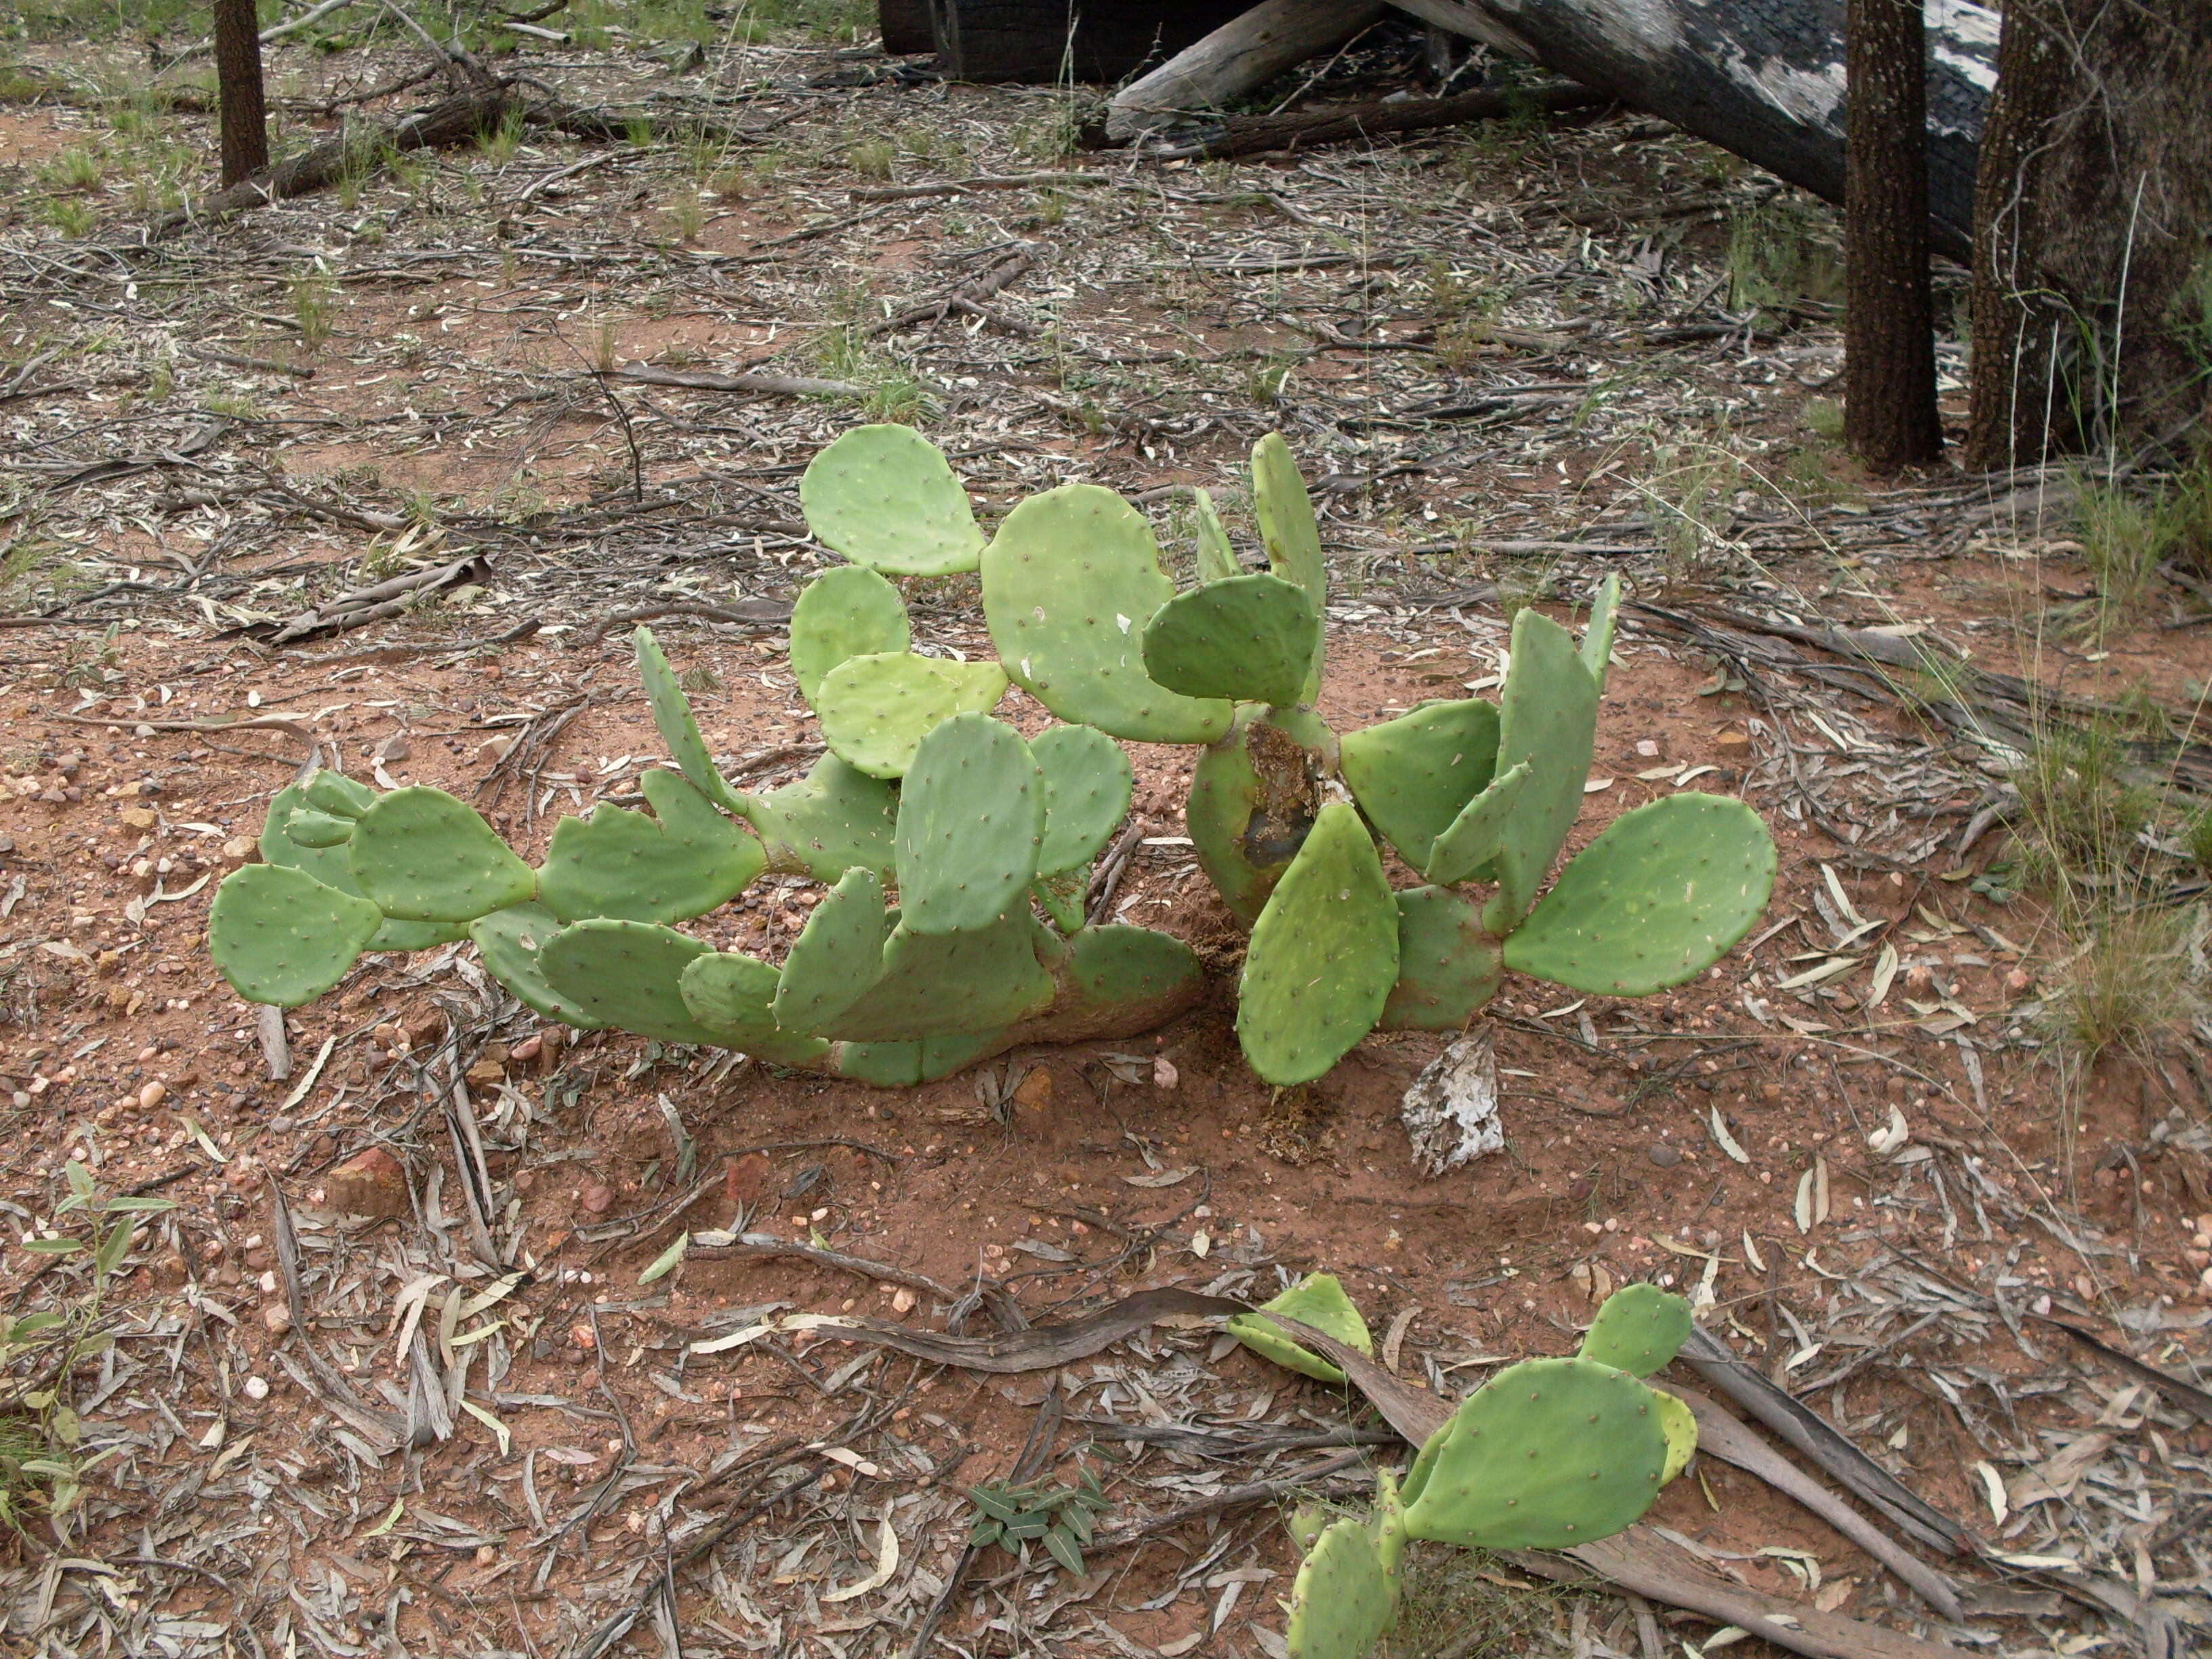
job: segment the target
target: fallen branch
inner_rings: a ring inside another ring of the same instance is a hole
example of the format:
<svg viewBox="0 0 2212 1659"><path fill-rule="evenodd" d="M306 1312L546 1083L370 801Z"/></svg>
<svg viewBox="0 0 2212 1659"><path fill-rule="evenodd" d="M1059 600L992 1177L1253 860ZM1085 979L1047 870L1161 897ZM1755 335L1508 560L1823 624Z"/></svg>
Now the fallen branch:
<svg viewBox="0 0 2212 1659"><path fill-rule="evenodd" d="M283 644L314 635L356 629L399 614L412 606L426 593L489 578L489 567L481 556L473 553L448 562L343 593L271 629L264 623L241 631L258 634L270 645Z"/></svg>
<svg viewBox="0 0 2212 1659"><path fill-rule="evenodd" d="M744 600L729 607L696 602L671 602L617 613L579 633L571 642L571 648L581 648L594 645L616 629L673 615L698 617L709 621L759 626L788 622L793 608L787 602L765 600Z"/></svg>
<svg viewBox="0 0 2212 1659"><path fill-rule="evenodd" d="M871 338L921 324L940 321L955 311L979 316L1012 332L1029 336L1037 332L1031 325L1009 318L984 306L981 301L1000 292L1036 264L1034 251L1024 248L939 301L914 307L872 325L866 332Z"/></svg>
<svg viewBox="0 0 2212 1659"><path fill-rule="evenodd" d="M1385 9L1377 0L1358 0L1358 3L1315 3L1313 0L1263 0L1121 90L1110 103L1105 129L1109 140L1131 139L1220 107L1308 59L1328 51L1374 24Z"/></svg>
<svg viewBox="0 0 2212 1659"><path fill-rule="evenodd" d="M681 371L633 363L614 371L613 378L649 385L727 392L751 392L789 396L862 396L867 389L855 383L835 379L743 372L736 374Z"/></svg>
<svg viewBox="0 0 2212 1659"><path fill-rule="evenodd" d="M1224 158L1276 151L1293 151L1328 144L1455 125L1536 112L1555 113L1605 105L1612 101L1607 95L1567 82L1532 88L1480 88L1441 100L1376 102L1290 114L1230 118L1219 136L1198 144L1157 153L1170 158Z"/></svg>
<svg viewBox="0 0 2212 1659"><path fill-rule="evenodd" d="M854 188L848 192L849 200L874 202L912 199L1015 188L1104 185L1116 182L1111 174L1044 171L1020 174L983 176L939 183Z"/></svg>

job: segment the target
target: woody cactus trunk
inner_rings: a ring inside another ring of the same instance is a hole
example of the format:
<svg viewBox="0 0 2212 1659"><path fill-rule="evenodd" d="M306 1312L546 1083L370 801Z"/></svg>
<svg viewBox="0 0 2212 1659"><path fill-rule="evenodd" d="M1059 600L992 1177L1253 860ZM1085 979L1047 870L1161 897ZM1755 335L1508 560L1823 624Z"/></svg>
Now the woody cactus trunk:
<svg viewBox="0 0 2212 1659"><path fill-rule="evenodd" d="M544 864L532 868L465 801L430 787L379 793L322 771L278 794L260 840L264 860L227 878L210 915L210 953L241 997L294 1006L336 987L362 953L472 941L490 972L526 1006L567 1024L739 1048L769 1061L897 1086L943 1075L1019 1043L1131 1036L1189 1008L1203 990L1196 957L1170 935L1085 919L1090 868L1128 811L1133 775L1118 741L1201 744L1186 813L1200 865L1252 935L1239 985L1238 1036L1255 1073L1275 1085L1317 1079L1373 1028L1459 1028L1492 997L1509 969L1594 994L1642 995L1692 978L1745 935L1769 896L1775 853L1758 817L1734 799L1682 793L1624 815L1542 887L1578 815L1610 647L1617 583L1605 585L1581 641L1533 611L1515 618L1502 702L1443 701L1340 738L1313 711L1325 666L1326 571L1311 504L1285 445L1271 434L1253 453L1252 495L1267 568L1246 571L1204 491L1196 496L1199 584L1178 594L1145 517L1109 489L1068 483L1022 501L987 538L945 457L907 427L854 428L815 458L801 499L816 538L845 558L801 592L791 623L790 665L827 750L805 779L753 795L724 781L669 662L647 629L636 631L639 670L674 767L644 775L645 813L605 805L556 825ZM781 963L725 951L679 930L733 899L767 870L811 878L829 890ZM977 572L997 661L958 661L917 652L895 576ZM1062 722L1028 739L993 714L1017 684ZM1393 890L1378 836L1423 883Z"/></svg>

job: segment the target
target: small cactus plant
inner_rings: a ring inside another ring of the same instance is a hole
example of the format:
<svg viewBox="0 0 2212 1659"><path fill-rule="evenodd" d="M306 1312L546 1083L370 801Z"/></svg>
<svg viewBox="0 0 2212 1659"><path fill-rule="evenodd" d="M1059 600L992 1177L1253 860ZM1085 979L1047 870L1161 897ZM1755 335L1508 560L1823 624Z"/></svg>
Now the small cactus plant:
<svg viewBox="0 0 2212 1659"><path fill-rule="evenodd" d="M1293 1516L1290 1528L1305 1553L1293 1589L1286 1639L1292 1659L1358 1659L1395 1623L1402 1547L1411 1538L1478 1549L1565 1548L1614 1534L1640 1518L1661 1489L1685 1469L1696 1445L1695 1420L1681 1401L1639 1380L1669 1362L1690 1329L1684 1300L1648 1285L1631 1285L1607 1300L1577 1357L1524 1360L1505 1368L1465 1400L1420 1449L1401 1486L1384 1472L1367 1519L1342 1518L1323 1527L1309 1513ZM1305 1297L1345 1323L1340 1291ZM1267 1306L1296 1318L1291 1299L1308 1290L1310 1280ZM1605 1361L1607 1353L1646 1368L1637 1372Z"/></svg>
<svg viewBox="0 0 2212 1659"><path fill-rule="evenodd" d="M1253 1070L1279 1085L1321 1077L1372 1029L1456 1029L1494 995L1508 968L1592 994L1643 995L1691 979L1745 935L1767 900L1776 860L1764 825L1740 800L1680 793L1624 815L1544 886L1579 813L1612 639L1618 582L1604 585L1582 640L1533 611L1516 616L1501 702L1441 701L1341 738L1314 711L1325 659L1326 570L1312 506L1285 444L1272 434L1254 448L1251 491L1268 569L1245 571L1204 491L1196 497L1199 585L1178 595L1143 514L1107 489L1067 483L1021 502L987 538L945 458L907 427L854 428L817 455L801 482L802 505L818 539L851 560L811 582L793 608L790 663L828 750L805 779L751 795L720 774L677 676L648 629L636 631L640 676L676 769L646 775L646 813L605 806L557 825L544 866L532 869L465 803L431 787L377 792L322 771L277 795L260 842L266 863L229 878L210 917L210 951L242 997L291 1006L334 987L362 951L410 951L471 938L500 981L547 1018L746 1048L768 1059L900 1084L944 1073L1018 1042L1135 1034L1196 1000L1195 959L1165 936L1084 921L1088 869L1129 808L1133 775L1117 740L1200 745L1185 811L1197 861L1251 937L1241 977L1237 1033ZM782 967L716 954L680 928L736 896L765 871L808 877L832 888ZM917 652L893 574L933 575L980 570L985 618L1001 660L957 661ZM992 714L1017 684L1066 723L1027 741ZM1384 848L1423 879L1394 891Z"/></svg>

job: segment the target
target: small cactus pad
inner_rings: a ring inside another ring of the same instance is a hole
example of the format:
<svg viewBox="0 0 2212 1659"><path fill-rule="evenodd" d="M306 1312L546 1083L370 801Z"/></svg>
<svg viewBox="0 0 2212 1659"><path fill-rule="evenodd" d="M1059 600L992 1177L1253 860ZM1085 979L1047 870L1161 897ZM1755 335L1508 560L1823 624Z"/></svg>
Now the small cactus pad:
<svg viewBox="0 0 2212 1659"><path fill-rule="evenodd" d="M1204 978L1202 965L1188 946L1172 936L1135 927L1111 924L1085 927L1070 939L1067 959L1057 970L1063 988L1050 1012L1051 1040L1064 1042L1092 1040L1143 1030L1190 1006Z"/></svg>
<svg viewBox="0 0 2212 1659"><path fill-rule="evenodd" d="M1486 923L1494 933L1507 934L1524 918L1580 811L1594 745L1599 693L1565 629L1533 610L1517 613L1510 634L1510 659L1502 700L1497 770L1506 771L1526 760L1531 774L1504 830L1494 863L1497 889L1486 911Z"/></svg>
<svg viewBox="0 0 2212 1659"><path fill-rule="evenodd" d="M775 1064L801 1066L817 1065L828 1055L830 1046L821 1039L782 1029L774 1018L772 1007L779 984L775 967L740 952L716 952L693 957L679 977L679 990L687 1010L720 1043Z"/></svg>
<svg viewBox="0 0 2212 1659"><path fill-rule="evenodd" d="M358 817L375 803L376 793L370 787L330 769L317 769L299 787L307 805L328 815L350 819Z"/></svg>
<svg viewBox="0 0 2212 1659"><path fill-rule="evenodd" d="M816 702L824 743L836 755L860 770L879 779L896 779L903 775L922 738L944 720L961 713L988 714L1004 697L1008 678L995 662L960 663L901 651L853 656L829 672L819 685Z"/></svg>
<svg viewBox="0 0 2212 1659"><path fill-rule="evenodd" d="M1311 1081L1323 1075L1374 1026L1398 975L1398 912L1375 847L1352 805L1338 801L1324 807L1255 925L1241 979L1237 1031L1248 1060L1264 1080L1280 1085Z"/></svg>
<svg viewBox="0 0 2212 1659"><path fill-rule="evenodd" d="M1682 1399L1661 1389L1652 1389L1667 1443L1667 1460L1662 1474L1662 1485L1669 1484L1686 1469L1698 1446L1698 1428L1693 1411Z"/></svg>
<svg viewBox="0 0 2212 1659"><path fill-rule="evenodd" d="M1142 650L1146 671L1155 682L1187 696L1292 704L1300 701L1321 629L1321 620L1304 589L1274 575L1255 573L1212 582L1175 598L1156 612L1144 631Z"/></svg>
<svg viewBox="0 0 2212 1659"><path fill-rule="evenodd" d="M1105 733L1086 725L1054 726L1030 741L1030 749L1043 775L1046 807L1045 833L1036 859L1039 875L1048 877L1078 869L1097 857L1127 813L1133 796L1133 777L1130 763L1118 744Z"/></svg>
<svg viewBox="0 0 2212 1659"><path fill-rule="evenodd" d="M1316 520L1306 487L1288 447L1279 434L1270 433L1255 443L1251 457L1254 507L1273 574L1304 589L1318 618L1326 615L1327 574ZM1317 626L1313 652L1297 702L1311 702L1319 689L1326 641Z"/></svg>
<svg viewBox="0 0 2212 1659"><path fill-rule="evenodd" d="M1067 483L1030 498L1008 514L982 557L984 605L991 637L1010 675L1056 715L1133 742L1207 743L1226 732L1234 710L1229 702L1182 697L1154 683L1143 666L1141 640L1152 616L1175 596L1149 526L1140 513L1108 489Z"/></svg>
<svg viewBox="0 0 2212 1659"><path fill-rule="evenodd" d="M1252 926L1310 830L1317 799L1316 773L1328 769L1328 749L1334 738L1317 720L1302 711L1265 710L1255 705L1240 710L1230 736L1204 750L1194 765L1184 811L1196 859L1227 907L1246 927Z"/></svg>
<svg viewBox="0 0 2212 1659"><path fill-rule="evenodd" d="M1553 890L1504 945L1508 968L1593 994L1645 995L1686 982L1716 961L1750 932L1770 897L1778 860L1772 840L1753 809L1733 798L1686 793L1668 797L1624 814L1565 866Z"/></svg>
<svg viewBox="0 0 2212 1659"><path fill-rule="evenodd" d="M893 866L896 795L889 784L855 769L832 754L823 754L804 779L747 799L746 815L766 843L772 868L834 884L849 868L867 868L887 878Z"/></svg>
<svg viewBox="0 0 2212 1659"><path fill-rule="evenodd" d="M910 628L905 607L896 587L882 575L861 564L832 567L810 583L799 594L790 622L788 651L791 669L802 696L813 706L822 679L842 661L857 655L904 652L910 643Z"/></svg>
<svg viewBox="0 0 2212 1659"><path fill-rule="evenodd" d="M1032 884L1031 895L1049 921L1063 934L1073 934L1085 924L1085 902L1091 873L1091 866L1085 866L1049 876L1041 876Z"/></svg>
<svg viewBox="0 0 2212 1659"><path fill-rule="evenodd" d="M1669 1364L1690 1334L1692 1324L1688 1303L1682 1297L1647 1283L1628 1285L1610 1296L1600 1309L1580 1347L1579 1356L1642 1377L1650 1376Z"/></svg>
<svg viewBox="0 0 2212 1659"><path fill-rule="evenodd" d="M1198 579L1201 584L1231 579L1242 574L1240 564L1210 493L1203 486L1194 489L1192 503Z"/></svg>
<svg viewBox="0 0 2212 1659"><path fill-rule="evenodd" d="M879 975L887 928L881 881L872 870L859 866L847 871L817 906L787 955L774 996L773 1016L777 1024L793 1031L817 1031L858 1000Z"/></svg>
<svg viewBox="0 0 2212 1659"><path fill-rule="evenodd" d="M555 826L548 856L538 878L540 902L565 921L600 916L672 923L705 915L741 890L761 872L767 857L758 838L714 809L692 785L677 773L656 769L645 773L640 781L654 817L599 804L586 818L563 817Z"/></svg>
<svg viewBox="0 0 2212 1659"><path fill-rule="evenodd" d="M1668 1449L1655 1393L1634 1376L1586 1359L1524 1360L1499 1373L1462 1405L1442 1432L1432 1459L1425 1448L1414 1469L1421 1482L1406 1510L1409 1535L1474 1548L1564 1548L1601 1539L1632 1525L1647 1509L1661 1486Z"/></svg>
<svg viewBox="0 0 2212 1659"><path fill-rule="evenodd" d="M942 934L917 933L902 924L893 930L883 950L883 973L868 992L819 1031L823 1036L861 1042L897 1042L968 1035L1012 1024L1044 1007L1053 999L1053 981L1039 963L1032 942L1032 921L1024 906L987 928Z"/></svg>
<svg viewBox="0 0 2212 1659"><path fill-rule="evenodd" d="M649 629L641 625L635 632L634 643L640 675L657 728L680 770L705 797L724 811L742 814L744 799L723 779L715 766L678 677Z"/></svg>
<svg viewBox="0 0 2212 1659"><path fill-rule="evenodd" d="M1478 906L1447 888L1427 886L1395 891L1399 919L1399 975L1377 1024L1381 1030L1458 1030L1495 995L1504 975L1499 942L1482 930Z"/></svg>
<svg viewBox="0 0 2212 1659"><path fill-rule="evenodd" d="M879 424L854 428L815 456L800 481L801 509L815 538L857 564L894 574L938 575L975 569L984 543L966 492L941 453L917 431L903 425Z"/></svg>
<svg viewBox="0 0 2212 1659"><path fill-rule="evenodd" d="M468 932L491 975L518 1000L541 1015L583 1030L601 1030L604 1023L555 990L544 975L538 961L539 947L562 927L562 921L541 904L527 903L490 913L471 922Z"/></svg>
<svg viewBox="0 0 2212 1659"><path fill-rule="evenodd" d="M1302 1562L1294 1581L1285 1638L1290 1659L1364 1659L1372 1646L1395 1623L1397 1606L1396 1584L1384 1569L1376 1540L1367 1524L1347 1516L1333 1522L1322 1532Z"/></svg>
<svg viewBox="0 0 2212 1659"><path fill-rule="evenodd" d="M1415 871L1426 867L1435 840L1491 781L1498 741L1498 715L1496 707L1478 698L1430 703L1402 716L1347 734L1340 742L1343 779L1371 823Z"/></svg>
<svg viewBox="0 0 2212 1659"><path fill-rule="evenodd" d="M1580 647L1579 656L1601 694L1605 686L1616 628L1618 606L1621 590L1620 577L1616 574L1607 576L1599 587Z"/></svg>
<svg viewBox="0 0 2212 1659"><path fill-rule="evenodd" d="M913 933L945 933L988 928L1014 905L1034 878L1045 823L1046 795L1042 773L1028 745L1012 728L984 714L969 713L946 719L921 738L902 781L896 836L898 879L904 927Z"/></svg>
<svg viewBox="0 0 2212 1659"><path fill-rule="evenodd" d="M1469 879L1496 858L1517 811L1534 769L1529 763L1522 760L1492 779L1480 793L1467 803L1448 827L1436 837L1425 871L1431 881L1448 884Z"/></svg>
<svg viewBox="0 0 2212 1659"><path fill-rule="evenodd" d="M1284 1367L1334 1385L1345 1382L1341 1369L1299 1346L1263 1316L1268 1311L1281 1312L1366 1355L1373 1353L1372 1339L1365 1322L1334 1274L1314 1273L1279 1293L1255 1313L1231 1316L1225 1329L1254 1352Z"/></svg>
<svg viewBox="0 0 2212 1659"><path fill-rule="evenodd" d="M355 822L352 817L332 816L311 808L295 808L288 817L285 832L292 842L305 848L321 849L339 846L350 839Z"/></svg>
<svg viewBox="0 0 2212 1659"><path fill-rule="evenodd" d="M307 793L312 788L329 805L343 807L356 816L376 800L375 793L333 772L314 773L305 784L289 787L274 797L258 842L262 857L271 866L300 870L326 886L356 897L363 896L351 869L350 825L346 837L326 847L310 846L291 838L290 822L295 815L318 811ZM465 929L459 924L403 920L388 915L366 948L372 951L406 952L427 949L465 937ZM343 817L345 813L325 813L327 817Z"/></svg>
<svg viewBox="0 0 2212 1659"><path fill-rule="evenodd" d="M902 1042L844 1043L836 1046L833 1066L840 1075L880 1087L909 1087L947 1076L1003 1049L1008 1043L1004 1030Z"/></svg>
<svg viewBox="0 0 2212 1659"><path fill-rule="evenodd" d="M304 1004L337 985L375 934L384 918L370 902L319 882L301 871L270 864L245 866L223 879L209 914L209 949L217 968L241 997L249 1001L289 1008Z"/></svg>
<svg viewBox="0 0 2212 1659"><path fill-rule="evenodd" d="M603 1024L665 1042L714 1045L719 1039L692 1016L680 990L683 973L694 959L714 953L712 945L656 923L595 918L570 924L539 944L539 969L554 991Z"/></svg>
<svg viewBox="0 0 2212 1659"><path fill-rule="evenodd" d="M460 799L434 787L412 787L385 793L358 820L349 846L351 869L362 894L386 915L412 921L465 923L495 910L531 901L536 895L536 872L506 846L480 814Z"/></svg>

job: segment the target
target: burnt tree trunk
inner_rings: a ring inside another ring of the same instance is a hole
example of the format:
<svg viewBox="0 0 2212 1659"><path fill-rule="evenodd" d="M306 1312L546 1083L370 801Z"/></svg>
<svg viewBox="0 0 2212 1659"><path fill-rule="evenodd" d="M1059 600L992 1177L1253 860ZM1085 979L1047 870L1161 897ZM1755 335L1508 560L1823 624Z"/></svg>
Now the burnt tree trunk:
<svg viewBox="0 0 2212 1659"><path fill-rule="evenodd" d="M226 188L268 167L267 120L256 0L213 0L213 41L219 89L221 181Z"/></svg>
<svg viewBox="0 0 2212 1659"><path fill-rule="evenodd" d="M1971 294L1971 409L1964 463L1979 471L2040 463L2049 447L2056 388L2051 380L2055 345L2064 314L2039 274L2045 235L2043 174L2072 77L2069 56L2045 17L2052 0L2009 0L2005 10L1997 62L1998 79L1984 125L1978 184Z"/></svg>
<svg viewBox="0 0 2212 1659"><path fill-rule="evenodd" d="M1871 466L1886 471L1941 459L1943 443L1936 402L1929 234L1924 34L1922 0L1850 0L1847 27L1847 163L1844 221L1846 282L1846 443Z"/></svg>
<svg viewBox="0 0 2212 1659"><path fill-rule="evenodd" d="M878 0L878 22L883 52L890 55L912 55L932 52L936 48L930 0Z"/></svg>
<svg viewBox="0 0 2212 1659"><path fill-rule="evenodd" d="M933 0L937 50L945 71L957 79L972 82L1115 82L1178 52L1249 9L1253 0Z"/></svg>

